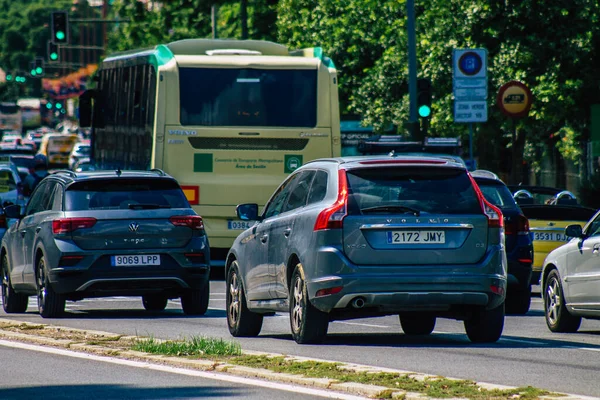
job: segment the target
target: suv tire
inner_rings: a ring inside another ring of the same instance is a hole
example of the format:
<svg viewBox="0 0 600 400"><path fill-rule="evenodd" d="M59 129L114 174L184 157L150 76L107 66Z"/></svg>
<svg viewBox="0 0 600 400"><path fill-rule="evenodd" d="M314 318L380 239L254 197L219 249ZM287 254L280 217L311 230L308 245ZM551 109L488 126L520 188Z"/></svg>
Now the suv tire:
<svg viewBox="0 0 600 400"><path fill-rule="evenodd" d="M254 337L258 336L261 330L263 322L263 315L250 311L247 307L246 300L246 296L240 275L237 261L233 261L227 273L226 280L226 306L228 327L232 336L237 337Z"/></svg>
<svg viewBox="0 0 600 400"><path fill-rule="evenodd" d="M302 265L298 262L293 274L290 287L290 322L293 339L299 344L310 344L319 343L323 341L327 334L329 319L328 313L323 312L314 307L309 300Z"/></svg>
<svg viewBox="0 0 600 400"><path fill-rule="evenodd" d="M552 270L546 279L542 291L544 307L545 320L548 327L552 332L569 333L575 333L579 328L583 318L574 316L567 309L559 274L557 270Z"/></svg>
<svg viewBox="0 0 600 400"><path fill-rule="evenodd" d="M66 300L64 296L55 292L50 283L48 277L46 267L45 257L43 256L37 261L36 276L38 308L40 315L44 318L52 318L57 317L64 313L64 311Z"/></svg>
<svg viewBox="0 0 600 400"><path fill-rule="evenodd" d="M142 301L144 308L148 311L155 312L162 311L167 307L168 300L165 296L159 295L142 295Z"/></svg>
<svg viewBox="0 0 600 400"><path fill-rule="evenodd" d="M8 264L8 258L5 254L2 259L1 269L2 287L2 296L3 308L6 313L24 313L27 309L29 296L15 292L12 286Z"/></svg>
<svg viewBox="0 0 600 400"><path fill-rule="evenodd" d="M506 314L525 315L529 311L531 302L531 283L524 288L519 288L511 292L509 289L507 296L506 301Z"/></svg>
<svg viewBox="0 0 600 400"><path fill-rule="evenodd" d="M181 297L181 303L183 312L187 315L204 315L208 309L210 292L210 283L211 282L207 281L203 288L199 290L193 290L182 296Z"/></svg>
<svg viewBox="0 0 600 400"><path fill-rule="evenodd" d="M504 302L501 305L493 309L489 310L482 308L474 311L471 317L464 321L465 330L470 340L474 343L490 343L497 342L501 336L503 330L505 313L505 307Z"/></svg>
<svg viewBox="0 0 600 400"><path fill-rule="evenodd" d="M436 317L432 316L423 316L417 315L410 313L401 314L399 318L403 330L405 334L410 335L428 335L432 333L435 327L436 321Z"/></svg>

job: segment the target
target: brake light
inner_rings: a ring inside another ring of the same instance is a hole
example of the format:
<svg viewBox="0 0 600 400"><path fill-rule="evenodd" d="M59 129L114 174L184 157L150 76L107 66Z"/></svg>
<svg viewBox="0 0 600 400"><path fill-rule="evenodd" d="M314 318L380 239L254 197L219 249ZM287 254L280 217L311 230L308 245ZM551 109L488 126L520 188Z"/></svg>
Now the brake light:
<svg viewBox="0 0 600 400"><path fill-rule="evenodd" d="M314 231L329 229L338 229L342 228L343 220L347 213L347 209L348 187L346 173L345 171L340 169L338 172L338 196L336 202L331 206L321 211L316 220L314 227Z"/></svg>
<svg viewBox="0 0 600 400"><path fill-rule="evenodd" d="M59 266L69 267L77 265L83 258L83 256L64 256L60 258L59 262Z"/></svg>
<svg viewBox="0 0 600 400"><path fill-rule="evenodd" d="M0 228L8 228L7 224L7 220L5 214L3 213L1 214L0 215Z"/></svg>
<svg viewBox="0 0 600 400"><path fill-rule="evenodd" d="M203 263L205 262L205 258L204 253L185 253L184 256L192 263Z"/></svg>
<svg viewBox="0 0 600 400"><path fill-rule="evenodd" d="M176 226L186 226L192 229L197 230L203 230L204 228L203 221L201 217L196 215L192 215L190 216L173 216L169 219L172 224Z"/></svg>
<svg viewBox="0 0 600 400"><path fill-rule="evenodd" d="M478 185L470 173L468 175L478 198L483 212L488 219L488 227L504 228L503 216L501 210L486 200Z"/></svg>
<svg viewBox="0 0 600 400"><path fill-rule="evenodd" d="M97 222L96 218L86 217L84 218L66 218L56 219L52 221L52 230L54 235L62 235L73 232L78 229L85 229L93 227Z"/></svg>
<svg viewBox="0 0 600 400"><path fill-rule="evenodd" d="M321 289L316 292L315 297L320 297L329 295L336 294L342 291L343 287L344 286L339 286L330 288L322 289Z"/></svg>
<svg viewBox="0 0 600 400"><path fill-rule="evenodd" d="M529 235L529 221L524 215L520 215L515 218L515 220L511 221L505 225L505 233L508 235Z"/></svg>
<svg viewBox="0 0 600 400"><path fill-rule="evenodd" d="M366 165L390 164L437 164L437 165L441 164L445 164L448 162L440 160L422 159L381 159L377 160L370 160L358 162L361 164Z"/></svg>

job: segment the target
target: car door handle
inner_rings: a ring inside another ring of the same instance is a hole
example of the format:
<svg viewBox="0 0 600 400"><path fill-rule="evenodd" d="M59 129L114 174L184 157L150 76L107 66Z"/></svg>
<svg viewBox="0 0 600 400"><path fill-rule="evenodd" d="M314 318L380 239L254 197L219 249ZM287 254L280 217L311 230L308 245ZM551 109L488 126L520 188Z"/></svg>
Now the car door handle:
<svg viewBox="0 0 600 400"><path fill-rule="evenodd" d="M283 234L284 234L285 237L289 237L291 233L292 229L290 228L286 228L288 229L285 229Z"/></svg>
<svg viewBox="0 0 600 400"><path fill-rule="evenodd" d="M26 233L26 230L21 230L20 233L22 237L24 237Z"/></svg>
<svg viewBox="0 0 600 400"><path fill-rule="evenodd" d="M40 232L41 231L41 227L36 227L35 232L36 234Z"/></svg>
<svg viewBox="0 0 600 400"><path fill-rule="evenodd" d="M595 244L593 247L593 251L592 249L593 254L597 254L596 255L600 253L600 244Z"/></svg>
<svg viewBox="0 0 600 400"><path fill-rule="evenodd" d="M261 236L260 240L262 243L266 243L268 238L268 235L267 234L263 234L265 235Z"/></svg>

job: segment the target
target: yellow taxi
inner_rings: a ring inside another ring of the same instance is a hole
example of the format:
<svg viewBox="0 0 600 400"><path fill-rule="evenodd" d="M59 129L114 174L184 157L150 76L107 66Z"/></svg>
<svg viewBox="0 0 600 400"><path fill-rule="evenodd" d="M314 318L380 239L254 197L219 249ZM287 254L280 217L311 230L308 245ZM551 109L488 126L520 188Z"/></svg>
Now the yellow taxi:
<svg viewBox="0 0 600 400"><path fill-rule="evenodd" d="M510 188L516 201L529 221L534 253L532 268L532 284L538 284L544 260L551 251L564 244L570 239L565 233L565 229L568 225L577 224L584 226L595 213L595 209L581 205L574 194L568 191L550 187L534 186L511 186Z"/></svg>

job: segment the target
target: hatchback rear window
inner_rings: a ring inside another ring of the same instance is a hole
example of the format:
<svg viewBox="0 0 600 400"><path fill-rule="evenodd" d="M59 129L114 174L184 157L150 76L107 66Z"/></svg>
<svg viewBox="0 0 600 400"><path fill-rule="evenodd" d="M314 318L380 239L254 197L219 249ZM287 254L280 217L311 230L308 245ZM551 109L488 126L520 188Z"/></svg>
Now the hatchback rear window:
<svg viewBox="0 0 600 400"><path fill-rule="evenodd" d="M65 207L67 211L72 211L106 209L146 209L169 208L190 208L189 204L181 189L175 181L163 179L103 179L74 183L66 190Z"/></svg>
<svg viewBox="0 0 600 400"><path fill-rule="evenodd" d="M349 212L366 214L373 213L408 213L412 210L425 213L452 214L480 214L482 210L476 193L468 176L464 170L425 167L415 168L379 168L359 169L347 171L349 190Z"/></svg>
<svg viewBox="0 0 600 400"><path fill-rule="evenodd" d="M511 210L516 210L517 206L515 201L512 195L509 190L505 185L498 183L487 181L481 180L477 180L478 185L487 201L498 207L502 209Z"/></svg>

